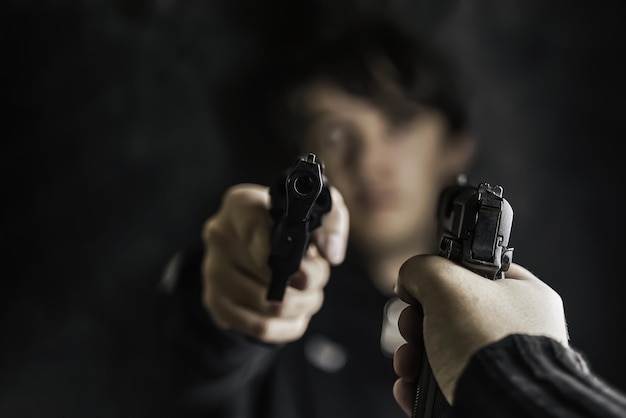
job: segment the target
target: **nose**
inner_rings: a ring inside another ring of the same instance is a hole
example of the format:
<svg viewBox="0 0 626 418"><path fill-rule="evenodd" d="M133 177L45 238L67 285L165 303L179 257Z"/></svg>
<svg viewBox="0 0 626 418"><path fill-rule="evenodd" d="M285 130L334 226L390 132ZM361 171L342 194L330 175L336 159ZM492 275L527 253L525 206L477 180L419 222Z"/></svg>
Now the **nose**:
<svg viewBox="0 0 626 418"><path fill-rule="evenodd" d="M350 154L348 163L356 175L362 178L374 178L382 176L389 170L389 166L392 162L385 148L385 139L378 135L378 136L365 139L354 145L352 152Z"/></svg>

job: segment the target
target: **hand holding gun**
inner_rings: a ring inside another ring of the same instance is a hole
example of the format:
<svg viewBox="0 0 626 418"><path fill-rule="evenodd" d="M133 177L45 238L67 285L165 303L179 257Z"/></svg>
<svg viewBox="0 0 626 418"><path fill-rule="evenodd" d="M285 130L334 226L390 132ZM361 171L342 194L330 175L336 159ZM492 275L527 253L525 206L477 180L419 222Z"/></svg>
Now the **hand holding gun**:
<svg viewBox="0 0 626 418"><path fill-rule="evenodd" d="M240 184L230 187L224 195L220 209L205 222L203 234L205 248L202 272L203 279L202 300L215 325L224 330L232 330L266 343L283 343L297 340L304 334L312 316L323 306L324 288L329 279L330 265L340 264L344 258L349 225L348 212L338 191L324 183L321 165L312 153L299 160L269 187L253 184ZM309 244L315 235L315 246Z"/></svg>
<svg viewBox="0 0 626 418"><path fill-rule="evenodd" d="M561 416L610 417L624 416L624 400L619 393L593 374L578 351L570 348L563 303L559 294L528 270L511 261L511 250L508 246L508 234L511 225L512 211L502 196L501 188L482 183L476 190L458 188L442 199L442 218L453 222L444 223L441 252L444 257L433 255L416 255L405 262L400 269L396 292L409 306L402 311L398 323L400 332L407 342L394 353L394 369L399 378L394 385L393 392L398 403L408 416L491 417ZM423 355L421 366L416 360ZM426 347L428 358L423 354Z"/></svg>
<svg viewBox="0 0 626 418"><path fill-rule="evenodd" d="M440 244L440 255L455 262L484 277L493 280L504 278L504 273L511 265L513 249L508 247L513 215L512 206L502 197L503 189L499 186L493 186L487 183L482 183L477 187L462 185L452 186L443 192L440 199L438 218L442 233ZM421 367L418 379L412 418L440 418L450 407L434 378L424 347L422 347Z"/></svg>
<svg viewBox="0 0 626 418"><path fill-rule="evenodd" d="M324 215L330 211L332 206L330 191L324 180L321 164L317 160L315 154L309 153L307 157L298 159L293 167L284 175L277 178L270 187L271 204L270 213L275 223L271 241L271 249L268 262L272 271L272 278L267 295L267 300L282 301L290 276L300 268L300 263L306 252L309 244L312 231L320 226Z"/></svg>

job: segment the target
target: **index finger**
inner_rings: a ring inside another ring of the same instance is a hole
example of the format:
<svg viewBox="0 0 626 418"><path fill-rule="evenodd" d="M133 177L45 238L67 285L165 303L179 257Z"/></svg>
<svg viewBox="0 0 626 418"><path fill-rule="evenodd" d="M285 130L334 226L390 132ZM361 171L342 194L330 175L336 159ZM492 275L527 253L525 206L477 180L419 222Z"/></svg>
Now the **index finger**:
<svg viewBox="0 0 626 418"><path fill-rule="evenodd" d="M320 227L314 232L315 241L321 254L333 265L337 265L344 261L346 251L349 228L349 213L341 194L336 188L331 186L330 190L332 202L332 206L330 212L326 214Z"/></svg>

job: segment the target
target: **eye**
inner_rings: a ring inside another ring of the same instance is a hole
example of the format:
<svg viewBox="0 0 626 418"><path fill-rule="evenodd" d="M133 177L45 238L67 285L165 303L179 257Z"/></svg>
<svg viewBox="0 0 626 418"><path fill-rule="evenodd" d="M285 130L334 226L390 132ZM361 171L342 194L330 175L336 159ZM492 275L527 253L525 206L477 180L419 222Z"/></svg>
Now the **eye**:
<svg viewBox="0 0 626 418"><path fill-rule="evenodd" d="M350 148L358 138L358 131L348 123L334 121L336 122L326 122L315 125L310 131L310 138L314 144L324 150L330 150L337 151Z"/></svg>

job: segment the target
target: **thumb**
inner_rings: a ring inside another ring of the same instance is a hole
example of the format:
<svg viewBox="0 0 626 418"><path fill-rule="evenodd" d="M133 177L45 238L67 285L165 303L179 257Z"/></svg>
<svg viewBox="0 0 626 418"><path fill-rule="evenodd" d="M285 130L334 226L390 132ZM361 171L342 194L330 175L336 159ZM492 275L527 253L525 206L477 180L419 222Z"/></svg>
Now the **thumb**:
<svg viewBox="0 0 626 418"><path fill-rule="evenodd" d="M437 302L430 299L439 299L446 294L449 293L451 288L456 288L463 287L462 279L456 280L463 274L467 275L467 271L460 274L458 270L464 268L443 257L434 255L417 255L406 260L400 268L399 273L396 290L397 295L404 301L411 304L420 303L426 309L429 304Z"/></svg>
<svg viewBox="0 0 626 418"><path fill-rule="evenodd" d="M349 229L349 213L343 198L338 190L331 186L330 190L332 202L332 207L330 211L324 218L321 226L314 233L315 241L321 254L333 265L337 265L344 261L346 251Z"/></svg>

